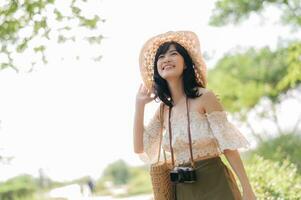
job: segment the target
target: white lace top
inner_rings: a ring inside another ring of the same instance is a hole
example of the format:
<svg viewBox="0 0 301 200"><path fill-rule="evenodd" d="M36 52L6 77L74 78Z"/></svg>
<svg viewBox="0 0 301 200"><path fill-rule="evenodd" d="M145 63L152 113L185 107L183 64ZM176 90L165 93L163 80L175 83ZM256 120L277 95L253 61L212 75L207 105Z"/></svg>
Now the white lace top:
<svg viewBox="0 0 301 200"><path fill-rule="evenodd" d="M209 114L202 114L197 111L190 111L190 125L193 155L195 160L199 157L222 154L225 149L230 149L232 150L244 147L245 148L249 148L249 143L242 134L232 123L228 121L226 111L214 111ZM183 113L182 115L175 117L171 116L172 139L172 145L174 152L175 164L180 164L189 162L190 157L189 142L187 128L187 114ZM144 144L144 153L139 154L140 158L145 162L150 164L156 162L158 158L159 145L160 141L160 133L161 123L157 117L153 117L144 130L143 142ZM162 146L165 151L170 153L168 125L166 130L163 136Z"/></svg>

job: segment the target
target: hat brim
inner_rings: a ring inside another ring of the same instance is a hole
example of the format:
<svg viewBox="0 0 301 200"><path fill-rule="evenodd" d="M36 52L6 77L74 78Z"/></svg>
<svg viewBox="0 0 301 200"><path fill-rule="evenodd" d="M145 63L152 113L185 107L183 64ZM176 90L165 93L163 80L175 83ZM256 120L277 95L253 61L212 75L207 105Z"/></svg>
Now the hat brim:
<svg viewBox="0 0 301 200"><path fill-rule="evenodd" d="M179 44L185 48L190 56L193 62L196 75L196 81L205 88L207 83L206 78L206 67L205 63L201 54L199 39L195 33L190 31L170 31L165 33L155 36L149 39L143 46L140 52L139 59L139 65L142 78L143 81L148 90L153 91L153 86L154 82L153 78L154 70L154 66L155 56L158 49L164 43L173 41Z"/></svg>

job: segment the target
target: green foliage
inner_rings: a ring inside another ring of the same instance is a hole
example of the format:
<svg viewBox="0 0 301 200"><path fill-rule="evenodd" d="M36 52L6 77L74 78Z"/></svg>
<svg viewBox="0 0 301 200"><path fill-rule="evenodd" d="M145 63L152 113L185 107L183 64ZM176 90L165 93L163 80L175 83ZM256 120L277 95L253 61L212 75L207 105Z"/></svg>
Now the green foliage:
<svg viewBox="0 0 301 200"><path fill-rule="evenodd" d="M258 155L255 155L250 158L244 162L248 177L256 195L258 199L282 199L286 200L293 199L301 199L301 176L297 172L297 167L293 164L286 160L280 162L268 160Z"/></svg>
<svg viewBox="0 0 301 200"><path fill-rule="evenodd" d="M103 177L106 180L110 180L116 185L122 185L128 183L130 175L129 168L127 164L122 160L119 160L115 162L107 166L108 167L104 170Z"/></svg>
<svg viewBox="0 0 301 200"><path fill-rule="evenodd" d="M102 179L101 179L96 182L95 193L98 195L111 195L110 191L108 189L105 185L105 181Z"/></svg>
<svg viewBox="0 0 301 200"><path fill-rule="evenodd" d="M126 182L128 190L127 194L123 194L123 196L128 196L140 194L151 193L152 191L152 187L148 168L144 166L145 167L127 167L128 173L128 177ZM104 172L102 177L97 181L96 186L96 193L100 195L109 195L110 193L110 188L107 188L106 182L109 181L113 181L112 174L113 174L111 170L112 169L108 170L113 165L113 168L115 168L114 166L122 166L123 161L118 161L114 163L113 163L106 168ZM120 167L116 167L119 169L120 169Z"/></svg>
<svg viewBox="0 0 301 200"><path fill-rule="evenodd" d="M3 200L14 200L24 198L32 199L37 186L34 180L31 176L27 175L21 175L8 180L8 181L5 182L0 184L0 199Z"/></svg>
<svg viewBox="0 0 301 200"><path fill-rule="evenodd" d="M131 178L128 185L128 194L131 195L143 194L148 193L152 193L152 188L151 181L148 169L144 167L135 167L130 169L131 174Z"/></svg>
<svg viewBox="0 0 301 200"><path fill-rule="evenodd" d="M251 152L249 154L256 155L254 154L259 155L265 159L276 161L281 163L283 160L287 160L296 165L299 175L301 175L301 152L300 148L301 144L301 136L296 134L284 134L286 135L281 135L275 138L272 138L259 144L257 148Z"/></svg>
<svg viewBox="0 0 301 200"><path fill-rule="evenodd" d="M286 88L294 88L298 84L301 82L301 42L296 42L289 45L289 47L287 49L287 55L286 59L288 64L287 69L288 67L287 72L281 81L277 84L277 88L278 90L282 90Z"/></svg>
<svg viewBox="0 0 301 200"><path fill-rule="evenodd" d="M99 44L102 38L97 29L100 22L105 22L97 15L88 17L83 14L82 10L88 2L80 0L71 0L64 2L70 5L68 7L62 6L62 1L48 0L28 0L22 1L12 0L8 0L4 3L1 3L0 10L0 41L1 45L0 50L0 54L7 58L0 61L0 70L5 68L10 67L18 71L19 66L15 66L16 53L22 53L29 48L32 51L41 55L41 60L45 63L47 63L47 58L45 54L47 47L44 41L52 39L56 39L59 43L69 41L76 41L75 32L86 30L86 31L90 31L84 39L93 44ZM32 62L32 66L37 63ZM73 24L73 26L69 26L68 24Z"/></svg>
<svg viewBox="0 0 301 200"><path fill-rule="evenodd" d="M253 11L258 13L263 11L267 6L271 5L276 6L282 10L282 14L281 19L283 23L290 24L297 27L301 27L301 1L299 0L254 0L250 1L244 0L220 0L215 3L215 8L212 16L210 19L210 24L215 26L219 26L231 23L237 24L248 18Z"/></svg>
<svg viewBox="0 0 301 200"><path fill-rule="evenodd" d="M209 24L216 26L220 26L232 23L236 24L243 21L247 19L252 12L259 13L269 6L276 6L282 13L281 21L287 24L291 25L297 30L299 30L301 25L301 0L290 0L292 1L284 0L255 0L251 1L239 0L218 0L215 5L215 9L212 16L211 16ZM275 85L269 85L268 88L264 87L264 89L271 89L272 96L277 97L277 93L280 93L287 90L287 89L294 88L301 82L301 44L300 40L296 40L292 42L286 47L281 48L282 56L279 60L283 61L279 64L273 60L272 61L272 57L265 59L274 69L281 65L282 69L278 75L282 77L281 80L278 79ZM273 73L273 77L278 73ZM254 64L258 64L256 61ZM259 88L260 91L263 88ZM256 94L254 98L256 100ZM244 67L244 62L242 64Z"/></svg>
<svg viewBox="0 0 301 200"><path fill-rule="evenodd" d="M249 179L259 199L301 199L301 163L300 159L301 155L300 147L301 143L301 136L296 134L285 134L270 139L259 144L256 149L249 152L244 156L244 162Z"/></svg>
<svg viewBox="0 0 301 200"><path fill-rule="evenodd" d="M263 96L266 96L274 102L278 100L280 94L285 92L291 88L287 87L278 88L274 87L281 82L287 73L288 60L286 58L288 57L288 53L285 48L279 48L275 51L271 51L268 47L258 50L251 48L244 52L225 55L216 65L213 69L208 71L208 80L209 84L208 87L215 91L220 96L223 103L228 110L233 112L240 111L243 109L247 111L254 107Z"/></svg>

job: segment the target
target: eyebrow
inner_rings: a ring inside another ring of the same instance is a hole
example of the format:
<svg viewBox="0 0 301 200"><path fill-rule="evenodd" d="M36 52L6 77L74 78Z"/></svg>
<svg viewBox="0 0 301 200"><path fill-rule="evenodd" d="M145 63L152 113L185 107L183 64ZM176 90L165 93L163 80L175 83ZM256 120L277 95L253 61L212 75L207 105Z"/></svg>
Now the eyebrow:
<svg viewBox="0 0 301 200"><path fill-rule="evenodd" d="M165 53L176 51L177 53L177 50L175 49L173 49L168 51Z"/></svg>

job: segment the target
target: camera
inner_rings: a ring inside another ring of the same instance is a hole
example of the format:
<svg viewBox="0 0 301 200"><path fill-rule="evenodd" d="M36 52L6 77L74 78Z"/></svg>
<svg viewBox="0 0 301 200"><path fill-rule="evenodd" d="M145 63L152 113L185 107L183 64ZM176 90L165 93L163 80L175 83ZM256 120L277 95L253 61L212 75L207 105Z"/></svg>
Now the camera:
<svg viewBox="0 0 301 200"><path fill-rule="evenodd" d="M171 182L176 183L194 183L196 180L196 174L195 169L194 169L190 167L177 167L170 171L170 178Z"/></svg>

